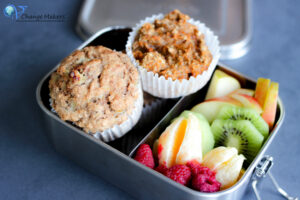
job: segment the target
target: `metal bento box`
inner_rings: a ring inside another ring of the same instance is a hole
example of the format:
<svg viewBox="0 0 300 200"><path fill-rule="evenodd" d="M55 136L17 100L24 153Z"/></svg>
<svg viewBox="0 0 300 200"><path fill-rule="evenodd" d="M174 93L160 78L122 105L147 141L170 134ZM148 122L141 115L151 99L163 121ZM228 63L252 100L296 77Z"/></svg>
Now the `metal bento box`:
<svg viewBox="0 0 300 200"><path fill-rule="evenodd" d="M158 115L155 116L153 120L146 123L140 122L130 131L124 136L112 142L106 143L89 135L79 128L68 122L61 120L51 109L49 102L49 92L48 83L51 74L58 67L54 67L40 82L36 90L36 96L38 104L45 114L45 119L48 127L47 136L57 151L93 173L108 181L127 192L138 199L193 199L197 200L208 199L240 199L243 195L248 184L253 178L253 173L257 166L261 166L261 161L265 152L277 134L284 118L284 107L282 102L279 97L278 101L275 125L273 129L254 160L248 167L245 173L239 181L233 186L225 190L214 193L202 193L191 189L177 183L157 172L144 166L132 159L136 149L140 144L145 143L152 145L154 141L167 126L173 118L177 116L184 110L189 109L204 99L207 90L207 86L195 93L181 98L173 99L166 99L165 105ZM124 50L130 28L118 26L102 29L82 44L76 49L81 49L87 46L94 45L102 45L120 51ZM233 76L238 79L243 87L255 89L255 81L219 63L217 68ZM143 123L142 127L139 123Z"/></svg>

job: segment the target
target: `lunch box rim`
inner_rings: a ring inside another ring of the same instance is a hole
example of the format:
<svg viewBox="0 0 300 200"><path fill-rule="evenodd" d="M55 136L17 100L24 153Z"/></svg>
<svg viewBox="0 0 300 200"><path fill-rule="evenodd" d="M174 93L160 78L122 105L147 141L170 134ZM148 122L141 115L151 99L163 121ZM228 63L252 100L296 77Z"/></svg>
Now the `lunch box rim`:
<svg viewBox="0 0 300 200"><path fill-rule="evenodd" d="M173 181L172 180L149 168L144 166L133 159L131 157L101 141L98 139L92 137L76 127L62 120L50 110L44 106L41 96L41 92L42 86L52 72L56 70L59 65L58 64L44 76L39 83L36 89L36 99L39 106L48 116L64 125L88 139L107 149L111 151L122 159L124 159L130 162L135 165L139 166L153 175L162 179L166 182L172 185L177 188L193 194L200 197L215 197L227 194L232 192L236 190L244 184L252 174L254 169L273 140L280 127L281 126L285 116L285 109L282 100L278 97L279 118L276 122L275 126L271 132L269 137L264 143L259 152L247 169L245 173L242 177L236 184L229 188L225 190L214 193L204 193L197 191L191 189ZM74 50L82 49L102 34L115 29L119 29L132 28L127 26L114 26L112 27L107 27L100 30L80 45ZM216 64L222 68L230 71L234 73L239 75L245 79L255 83L257 82L252 79L232 69L221 63ZM168 112L141 141L142 142L152 131L157 126L161 123L164 119L185 97L181 97L178 101Z"/></svg>

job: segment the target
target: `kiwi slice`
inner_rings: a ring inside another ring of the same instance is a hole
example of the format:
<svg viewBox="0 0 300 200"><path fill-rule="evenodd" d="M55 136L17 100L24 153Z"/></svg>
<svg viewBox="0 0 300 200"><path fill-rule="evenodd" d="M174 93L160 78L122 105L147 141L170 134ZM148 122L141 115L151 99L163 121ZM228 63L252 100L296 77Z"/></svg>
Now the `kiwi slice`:
<svg viewBox="0 0 300 200"><path fill-rule="evenodd" d="M243 154L247 158L247 162L250 164L257 154L263 142L264 138L262 135L249 120L226 120L216 119L213 123L211 127L215 140L217 146L235 147L238 150L239 154Z"/></svg>
<svg viewBox="0 0 300 200"><path fill-rule="evenodd" d="M202 150L203 156L208 152L213 149L215 141L214 142L214 137L211 131L210 125L209 124L205 117L202 114L190 111L185 111L181 113L180 117L184 117L187 118L189 114L194 114L192 115L196 116L199 121L201 129L202 135Z"/></svg>
<svg viewBox="0 0 300 200"><path fill-rule="evenodd" d="M249 120L255 127L264 137L265 139L268 137L269 131L269 127L268 125L262 117L254 110L250 108L246 108L233 106L223 106L218 115L217 118L220 119L227 120L225 119L238 120Z"/></svg>

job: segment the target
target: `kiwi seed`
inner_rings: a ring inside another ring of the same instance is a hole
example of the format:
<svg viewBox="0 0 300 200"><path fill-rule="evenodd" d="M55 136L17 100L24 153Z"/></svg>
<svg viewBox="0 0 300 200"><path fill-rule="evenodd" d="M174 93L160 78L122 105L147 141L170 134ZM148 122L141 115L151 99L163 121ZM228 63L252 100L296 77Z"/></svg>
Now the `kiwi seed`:
<svg viewBox="0 0 300 200"><path fill-rule="evenodd" d="M259 132L251 122L247 120L226 120L216 119L213 123L211 127L215 140L217 146L235 147L238 150L239 154L243 154L247 158L246 162L250 163L255 157L260 149L264 139L263 135Z"/></svg>

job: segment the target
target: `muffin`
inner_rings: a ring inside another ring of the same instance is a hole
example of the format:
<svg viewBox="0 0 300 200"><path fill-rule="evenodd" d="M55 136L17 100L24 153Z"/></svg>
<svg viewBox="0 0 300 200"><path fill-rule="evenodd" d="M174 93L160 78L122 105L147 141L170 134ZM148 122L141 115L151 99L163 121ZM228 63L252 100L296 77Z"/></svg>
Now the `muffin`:
<svg viewBox="0 0 300 200"><path fill-rule="evenodd" d="M114 51L102 46L90 46L74 52L63 60L56 71L52 74L49 84L51 102L51 106L62 120L71 122L81 128L86 132L91 134L105 141L110 141L122 136L134 126L138 120L142 112L143 100L141 85L139 79L139 73L126 54Z"/></svg>
<svg viewBox="0 0 300 200"><path fill-rule="evenodd" d="M140 71L144 90L153 95L158 97L169 98L173 98L189 94L195 92L203 87L210 78L220 56L219 49L219 43L217 37L203 24L190 18L189 16L184 14L177 10L175 10L165 15L155 15L140 22L133 30L130 34L126 47L126 51L128 55Z"/></svg>

